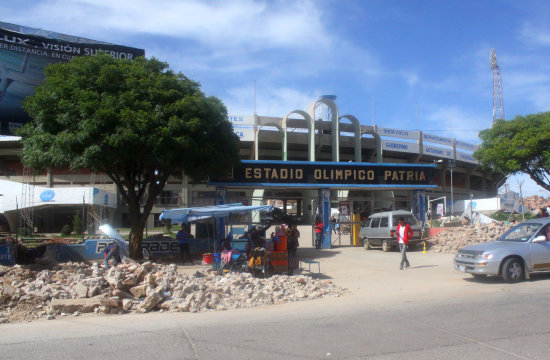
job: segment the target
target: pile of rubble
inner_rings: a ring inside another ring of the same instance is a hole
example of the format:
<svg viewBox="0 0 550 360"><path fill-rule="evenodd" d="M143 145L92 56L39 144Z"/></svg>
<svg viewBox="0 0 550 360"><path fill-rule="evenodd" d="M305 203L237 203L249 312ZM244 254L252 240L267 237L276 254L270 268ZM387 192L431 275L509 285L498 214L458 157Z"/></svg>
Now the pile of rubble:
<svg viewBox="0 0 550 360"><path fill-rule="evenodd" d="M106 270L97 264L67 263L48 268L24 267L19 265L3 269L4 274L0 279L0 323L25 320L30 321L40 318L54 319L58 315L78 315L82 313L91 312L103 314L120 314L128 312L144 313L155 310L177 312L198 312L250 307L319 298L326 296L341 296L345 290L332 284L330 280L320 280L305 276L289 276L277 275L264 279L256 278L248 273L229 273L222 276L215 272L200 273L190 276L178 272L175 264L163 265L146 262L142 264L134 263L124 263Z"/></svg>
<svg viewBox="0 0 550 360"><path fill-rule="evenodd" d="M478 224L453 228L449 228L428 239L429 251L443 253L456 253L461 248L470 245L492 241L496 240L501 235L508 230L512 226L502 223L493 222L487 225Z"/></svg>

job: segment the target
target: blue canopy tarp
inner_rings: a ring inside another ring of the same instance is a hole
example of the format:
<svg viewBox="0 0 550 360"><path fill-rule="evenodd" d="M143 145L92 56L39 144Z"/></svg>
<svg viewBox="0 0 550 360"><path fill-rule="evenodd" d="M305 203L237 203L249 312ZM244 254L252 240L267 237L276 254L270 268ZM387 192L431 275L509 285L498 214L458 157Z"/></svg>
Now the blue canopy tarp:
<svg viewBox="0 0 550 360"><path fill-rule="evenodd" d="M218 205L213 206L197 207L163 210L159 218L161 220L169 219L173 223L185 223L208 218L213 217L225 217L235 213L244 213L254 211L268 211L273 209L273 205L246 206L239 203L236 204Z"/></svg>

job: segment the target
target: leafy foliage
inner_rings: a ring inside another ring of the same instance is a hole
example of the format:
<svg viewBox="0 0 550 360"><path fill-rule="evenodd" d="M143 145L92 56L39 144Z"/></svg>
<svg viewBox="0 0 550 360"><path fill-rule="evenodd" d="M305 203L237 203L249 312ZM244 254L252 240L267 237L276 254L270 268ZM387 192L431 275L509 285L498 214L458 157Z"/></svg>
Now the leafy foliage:
<svg viewBox="0 0 550 360"><path fill-rule="evenodd" d="M82 221L78 212L78 210L73 217L72 231L77 235L81 235L82 233Z"/></svg>
<svg viewBox="0 0 550 360"><path fill-rule="evenodd" d="M483 130L480 134L482 141L480 149L474 154L484 166L493 166L495 171L508 175L519 173L527 173L538 185L550 191L550 112L524 116L518 116L511 121L497 120L490 129Z"/></svg>
<svg viewBox="0 0 550 360"><path fill-rule="evenodd" d="M66 224L62 227L61 232L61 236L67 236L71 234L71 226L68 224Z"/></svg>
<svg viewBox="0 0 550 360"><path fill-rule="evenodd" d="M238 162L238 138L233 134L225 106L218 98L205 96L200 90L199 84L180 73L173 73L166 63L153 59L139 58L133 61L116 59L104 54L96 56L77 57L66 63L51 64L45 70L46 80L24 103L24 108L34 120L19 132L23 137L22 162L28 167L38 170L54 167L68 167L74 171L85 168L104 173L112 179L129 208L131 252L133 258L141 257L141 242L145 221L153 206L155 198L162 191L169 176L180 176L184 173L196 181L224 174ZM143 197L146 201L142 211L139 203Z"/></svg>

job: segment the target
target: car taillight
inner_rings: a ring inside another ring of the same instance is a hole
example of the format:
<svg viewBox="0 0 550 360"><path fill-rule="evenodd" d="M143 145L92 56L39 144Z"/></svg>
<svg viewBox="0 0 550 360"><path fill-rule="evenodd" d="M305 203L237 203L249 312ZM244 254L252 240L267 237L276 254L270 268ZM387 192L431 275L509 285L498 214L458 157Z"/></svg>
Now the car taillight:
<svg viewBox="0 0 550 360"><path fill-rule="evenodd" d="M392 237L395 237L395 231L392 230L390 233L391 238Z"/></svg>

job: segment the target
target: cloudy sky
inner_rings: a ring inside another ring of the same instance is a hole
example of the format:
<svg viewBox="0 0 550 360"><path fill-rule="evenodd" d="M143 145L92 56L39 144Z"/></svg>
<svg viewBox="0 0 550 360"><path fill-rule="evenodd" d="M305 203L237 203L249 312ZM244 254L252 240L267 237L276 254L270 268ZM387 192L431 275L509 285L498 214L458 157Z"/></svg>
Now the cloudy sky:
<svg viewBox="0 0 550 360"><path fill-rule="evenodd" d="M246 115L254 113L254 82L256 82L256 110L259 115L283 116L293 109L306 109L315 98L323 94L336 94L341 114L354 114L363 124L375 124L402 129L415 129L477 143L479 130L490 127L492 119L492 72L489 65L489 50L495 48L502 77L505 118L550 110L550 5L547 1L479 0L442 1L356 0L280 0L203 1L183 0L5 0L0 3L0 20L7 22L146 49L146 55L168 62L172 68L200 82L205 93L220 97L233 115ZM526 182L529 193L543 195L540 189ZM511 185L517 188L517 181L513 178Z"/></svg>

